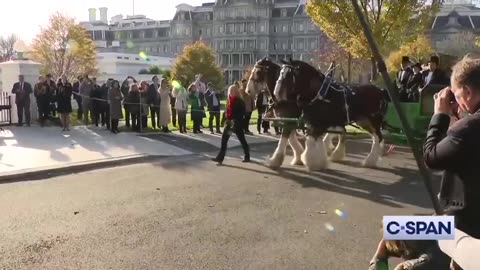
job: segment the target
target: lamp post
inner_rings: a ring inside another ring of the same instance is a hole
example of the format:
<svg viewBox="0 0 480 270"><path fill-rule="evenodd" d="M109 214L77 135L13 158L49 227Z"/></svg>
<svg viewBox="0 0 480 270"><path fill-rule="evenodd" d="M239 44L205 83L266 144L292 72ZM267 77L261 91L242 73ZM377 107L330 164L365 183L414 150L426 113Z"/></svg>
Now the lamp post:
<svg viewBox="0 0 480 270"><path fill-rule="evenodd" d="M15 51L17 56L16 59L19 60L26 60L24 57L24 53L28 51L28 47L26 45L24 41L20 40L16 41L13 47L13 48Z"/></svg>

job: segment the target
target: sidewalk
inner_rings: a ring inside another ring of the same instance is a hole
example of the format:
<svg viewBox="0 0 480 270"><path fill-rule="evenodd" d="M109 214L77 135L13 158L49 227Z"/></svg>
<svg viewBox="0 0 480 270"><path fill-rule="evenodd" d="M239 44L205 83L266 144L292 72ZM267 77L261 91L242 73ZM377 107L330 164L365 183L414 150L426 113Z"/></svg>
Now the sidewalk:
<svg viewBox="0 0 480 270"><path fill-rule="evenodd" d="M80 126L72 127L70 132L61 132L60 127L45 127L33 126L31 127L4 127L5 131L0 131L0 178L29 174L37 172L91 165L98 166L103 163L108 163L152 157L190 155L196 153L215 151L220 147L221 134L211 134L205 130L203 134L195 134L191 133L183 134L176 132L170 134L160 133L146 133L140 134L125 132L115 135L111 133L103 127L90 127ZM257 135L246 137L250 144L271 142L276 140L275 136ZM236 137L232 136L228 147L241 145Z"/></svg>
<svg viewBox="0 0 480 270"><path fill-rule="evenodd" d="M59 127L44 127L33 126L31 127L4 127L5 131L0 131L0 176L15 174L55 167L66 167L87 162L102 162L114 159L132 158L151 155L166 156L187 155L191 153L180 148L147 138L137 136L133 133L121 133L117 135L112 134L104 128L87 128L83 126L72 127L70 132L62 133Z"/></svg>

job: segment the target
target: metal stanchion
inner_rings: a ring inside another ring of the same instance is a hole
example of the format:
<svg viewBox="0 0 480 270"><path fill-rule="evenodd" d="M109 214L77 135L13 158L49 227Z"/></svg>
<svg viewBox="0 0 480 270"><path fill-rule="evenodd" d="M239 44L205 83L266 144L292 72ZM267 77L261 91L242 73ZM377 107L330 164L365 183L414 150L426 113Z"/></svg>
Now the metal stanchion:
<svg viewBox="0 0 480 270"><path fill-rule="evenodd" d="M398 94L394 89L392 81L388 74L385 63L381 55L372 33L358 3L358 0L351 0L352 4L362 26L365 35L367 39L374 57L378 65L378 69L382 76L385 83L392 102L395 108L413 154L416 160L417 165L422 176L437 216L443 213L438 200L433 191L431 175L424 164L422 151L414 147L413 133L402 109L400 105Z"/></svg>

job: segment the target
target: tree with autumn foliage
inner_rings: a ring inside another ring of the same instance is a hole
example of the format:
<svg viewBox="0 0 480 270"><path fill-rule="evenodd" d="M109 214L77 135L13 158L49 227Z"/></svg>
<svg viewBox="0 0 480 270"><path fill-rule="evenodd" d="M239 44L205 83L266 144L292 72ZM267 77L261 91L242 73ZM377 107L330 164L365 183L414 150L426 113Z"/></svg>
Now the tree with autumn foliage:
<svg viewBox="0 0 480 270"><path fill-rule="evenodd" d="M214 85L218 89L222 89L224 82L222 71L215 61L215 53L212 48L208 47L205 43L199 41L189 45L185 46L183 52L176 58L171 74L171 78L173 79L191 82L195 81L195 75L199 74L203 74L203 78Z"/></svg>
<svg viewBox="0 0 480 270"><path fill-rule="evenodd" d="M398 48L401 45L414 39L417 35L425 30L435 11L437 11L443 1L439 0L414 0L410 1L398 0L358 0L373 34L379 48L384 55L388 55L392 49ZM364 59L371 59L372 65L372 80L375 76L377 71L373 56L359 20L350 1L340 0L310 0L307 5L307 12L312 19L322 30L329 38L357 58Z"/></svg>
<svg viewBox="0 0 480 270"><path fill-rule="evenodd" d="M365 65L368 65L368 60L357 58L351 55L344 49L337 44L330 40L327 40L323 49L319 49L313 53L313 64L321 70L325 72L333 61L337 66L335 70L335 76L338 81L342 79L348 80L348 70L350 64L350 79L354 78L363 73L365 73Z"/></svg>
<svg viewBox="0 0 480 270"><path fill-rule="evenodd" d="M419 35L415 40L407 43L401 46L398 50L391 52L387 60L387 66L389 71L397 72L400 68L401 61L403 56L409 56L411 61L424 64L428 62L429 58L434 52L430 41L427 37L423 35Z"/></svg>
<svg viewBox="0 0 480 270"><path fill-rule="evenodd" d="M12 34L12 35L5 37L0 37L0 62L8 61L9 60L15 55L15 51L14 47L16 42L18 41L18 37L16 35Z"/></svg>
<svg viewBox="0 0 480 270"><path fill-rule="evenodd" d="M57 78L64 74L70 79L76 78L79 75L95 75L97 71L96 68L96 56L95 45L87 33L85 28L76 23L74 19L60 13L56 13L50 16L49 23L45 28L41 27L41 31L35 38L31 46L31 54L33 59L42 64L42 73L48 73Z"/></svg>

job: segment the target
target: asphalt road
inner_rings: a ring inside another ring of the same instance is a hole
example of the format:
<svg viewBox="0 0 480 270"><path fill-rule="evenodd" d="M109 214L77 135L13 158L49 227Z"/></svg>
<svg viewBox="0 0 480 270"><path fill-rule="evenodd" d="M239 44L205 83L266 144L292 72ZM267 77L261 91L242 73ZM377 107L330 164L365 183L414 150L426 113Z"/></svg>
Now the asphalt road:
<svg viewBox="0 0 480 270"><path fill-rule="evenodd" d="M178 158L168 158L153 163L112 168L36 181L0 184L0 269L253 269L303 269L348 270L365 269L381 236L381 217L386 214L426 214L432 212L428 198L409 153L396 152L385 158L380 170L368 170L358 166L370 146L352 142L349 146L348 160L343 164L334 164L331 169L322 173L307 173L304 168L288 166L279 171L273 171L258 163L245 164L240 162L241 151L237 148L229 154L235 159L227 159L224 166L217 166L204 156L196 155ZM273 149L273 145L253 146L253 157L261 159Z"/></svg>

